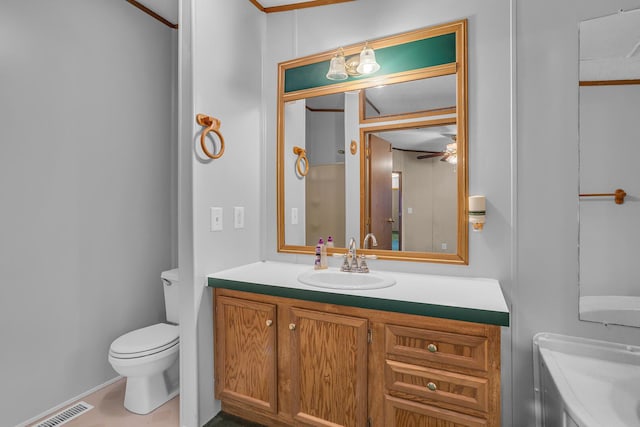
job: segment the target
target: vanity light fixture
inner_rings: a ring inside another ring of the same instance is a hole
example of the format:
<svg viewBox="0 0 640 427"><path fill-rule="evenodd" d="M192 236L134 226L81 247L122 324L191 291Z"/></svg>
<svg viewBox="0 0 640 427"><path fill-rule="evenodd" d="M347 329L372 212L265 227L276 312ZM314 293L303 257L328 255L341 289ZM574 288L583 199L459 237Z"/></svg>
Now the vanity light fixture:
<svg viewBox="0 0 640 427"><path fill-rule="evenodd" d="M344 80L348 78L346 70L345 59L342 48L340 48L334 57L331 59L328 73L326 74L326 78L330 80Z"/></svg>
<svg viewBox="0 0 640 427"><path fill-rule="evenodd" d="M380 65L377 63L374 50L366 44L360 54L345 59L343 49L339 48L335 56L331 59L328 73L326 74L326 78L330 80L346 80L349 76L358 77L374 73L380 69Z"/></svg>
<svg viewBox="0 0 640 427"><path fill-rule="evenodd" d="M358 73L363 75L370 74L374 73L380 69L380 65L376 61L375 54L374 50L365 43L365 46L360 54L359 63L356 69Z"/></svg>
<svg viewBox="0 0 640 427"><path fill-rule="evenodd" d="M486 210L486 201L485 196L470 196L468 200L468 211L469 221L472 225L474 231L482 231L485 222Z"/></svg>

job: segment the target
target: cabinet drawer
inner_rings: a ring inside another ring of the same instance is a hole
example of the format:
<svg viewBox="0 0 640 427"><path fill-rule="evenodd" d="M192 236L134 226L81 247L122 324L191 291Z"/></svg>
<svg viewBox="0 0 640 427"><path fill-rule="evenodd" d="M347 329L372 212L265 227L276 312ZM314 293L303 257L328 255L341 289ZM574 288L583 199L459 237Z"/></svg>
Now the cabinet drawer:
<svg viewBox="0 0 640 427"><path fill-rule="evenodd" d="M389 394L411 400L416 400L423 403L436 402L442 402L486 412L488 408L488 379L481 378L455 373L443 370L408 364L391 360L386 360L385 367L385 383Z"/></svg>
<svg viewBox="0 0 640 427"><path fill-rule="evenodd" d="M489 424L486 420L452 411L416 403L386 395L385 398L385 427L420 426L455 427L485 427Z"/></svg>
<svg viewBox="0 0 640 427"><path fill-rule="evenodd" d="M448 365L479 370L486 372L488 368L487 364L488 342L487 337L460 334L394 325L386 325L385 330L387 356L392 355L411 357L431 362L436 362Z"/></svg>

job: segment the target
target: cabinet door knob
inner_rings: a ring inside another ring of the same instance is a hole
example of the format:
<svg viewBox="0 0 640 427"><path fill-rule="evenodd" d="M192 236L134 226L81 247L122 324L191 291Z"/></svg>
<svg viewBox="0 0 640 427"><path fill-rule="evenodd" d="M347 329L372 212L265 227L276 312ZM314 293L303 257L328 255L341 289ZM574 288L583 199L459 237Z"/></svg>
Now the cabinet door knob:
<svg viewBox="0 0 640 427"><path fill-rule="evenodd" d="M266 326L268 327L272 326L273 322L270 318L269 320L266 320Z"/></svg>
<svg viewBox="0 0 640 427"><path fill-rule="evenodd" d="M436 391L437 389L437 387L435 383L431 382L430 381L427 385L427 388L431 391Z"/></svg>
<svg viewBox="0 0 640 427"><path fill-rule="evenodd" d="M438 351L438 349L436 345L434 344L429 344L427 347L428 351L434 353Z"/></svg>
<svg viewBox="0 0 640 427"><path fill-rule="evenodd" d="M289 329L292 331L294 331L296 327L297 326L293 323L290 323L289 325Z"/></svg>

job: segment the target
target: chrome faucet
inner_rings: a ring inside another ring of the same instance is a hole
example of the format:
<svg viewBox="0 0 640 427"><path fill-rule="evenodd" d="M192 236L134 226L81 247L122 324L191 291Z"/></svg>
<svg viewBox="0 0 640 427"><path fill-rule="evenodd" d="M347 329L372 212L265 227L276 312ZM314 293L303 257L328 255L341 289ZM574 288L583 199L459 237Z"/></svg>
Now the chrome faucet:
<svg viewBox="0 0 640 427"><path fill-rule="evenodd" d="M355 238L351 237L349 242L348 251L344 256L344 260L340 271L349 272L368 273L369 269L365 258L365 254L361 255L361 260L358 260L357 251L357 244ZM364 244L365 248L369 239L371 239L373 246L377 246L377 242L375 236L370 233L365 237Z"/></svg>
<svg viewBox="0 0 640 427"><path fill-rule="evenodd" d="M358 272L357 247L355 238L351 237L349 242L347 254L344 255L344 261L340 271L351 272Z"/></svg>
<svg viewBox="0 0 640 427"><path fill-rule="evenodd" d="M375 235L372 233L368 233L365 237L363 241L363 247L364 249L368 249L368 241L371 240L372 246L375 247L378 245L377 242Z"/></svg>
<svg viewBox="0 0 640 427"><path fill-rule="evenodd" d="M355 238L351 237L349 243L348 256L351 260L349 265L350 271L357 271L358 269L357 248L357 246Z"/></svg>

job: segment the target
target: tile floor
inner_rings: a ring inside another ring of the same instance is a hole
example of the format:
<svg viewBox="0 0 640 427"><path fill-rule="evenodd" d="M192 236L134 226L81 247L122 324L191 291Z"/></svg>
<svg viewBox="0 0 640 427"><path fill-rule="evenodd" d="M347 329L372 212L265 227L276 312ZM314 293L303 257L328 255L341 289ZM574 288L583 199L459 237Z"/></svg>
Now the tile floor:
<svg viewBox="0 0 640 427"><path fill-rule="evenodd" d="M179 427L179 395L147 415L138 415L127 411L123 405L126 380L123 378L85 397L81 400L95 407L82 415L66 423L63 427L139 427L143 426L166 427ZM32 425L38 425L40 420ZM43 418L44 420L53 414Z"/></svg>
<svg viewBox="0 0 640 427"><path fill-rule="evenodd" d="M228 414L223 413L219 413L216 417L207 423L204 427L264 427L264 426L246 421Z"/></svg>
<svg viewBox="0 0 640 427"><path fill-rule="evenodd" d="M123 378L87 396L81 400L95 407L82 415L66 423L63 427L138 427L142 426L165 427L179 427L179 396L172 399L148 415L137 415L126 410L123 406L126 380ZM262 427L257 424L250 423L227 414L221 413L206 424L205 427ZM55 412L60 412L77 403L77 401ZM53 415L51 414L31 425L33 426Z"/></svg>

